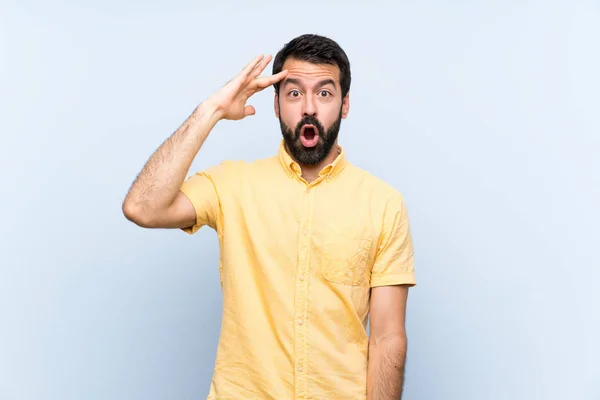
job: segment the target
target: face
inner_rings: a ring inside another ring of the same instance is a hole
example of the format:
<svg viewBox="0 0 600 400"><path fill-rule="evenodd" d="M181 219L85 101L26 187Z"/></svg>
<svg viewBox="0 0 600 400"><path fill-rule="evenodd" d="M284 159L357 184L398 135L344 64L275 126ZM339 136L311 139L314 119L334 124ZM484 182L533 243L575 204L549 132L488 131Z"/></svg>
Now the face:
<svg viewBox="0 0 600 400"><path fill-rule="evenodd" d="M288 69L288 75L281 83L278 93L275 97L275 109L276 115L279 119L284 140L290 153L299 163L309 165L317 164L326 158L336 142L341 124L341 119L346 118L349 107L349 96L342 98L339 76L340 72L338 66L323 64L314 64L307 62L290 59L285 62L283 69Z"/></svg>

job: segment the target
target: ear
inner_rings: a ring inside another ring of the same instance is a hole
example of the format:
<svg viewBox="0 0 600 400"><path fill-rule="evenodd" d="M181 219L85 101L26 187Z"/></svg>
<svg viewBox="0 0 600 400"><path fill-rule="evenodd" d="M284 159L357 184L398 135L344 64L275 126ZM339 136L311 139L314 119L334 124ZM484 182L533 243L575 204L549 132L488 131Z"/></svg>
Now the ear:
<svg viewBox="0 0 600 400"><path fill-rule="evenodd" d="M278 95L279 94L275 93L274 98L274 110L276 118L279 118L279 102Z"/></svg>
<svg viewBox="0 0 600 400"><path fill-rule="evenodd" d="M342 109L342 117L344 120L347 116L349 112L350 104L350 93L348 92L344 98L343 100Z"/></svg>

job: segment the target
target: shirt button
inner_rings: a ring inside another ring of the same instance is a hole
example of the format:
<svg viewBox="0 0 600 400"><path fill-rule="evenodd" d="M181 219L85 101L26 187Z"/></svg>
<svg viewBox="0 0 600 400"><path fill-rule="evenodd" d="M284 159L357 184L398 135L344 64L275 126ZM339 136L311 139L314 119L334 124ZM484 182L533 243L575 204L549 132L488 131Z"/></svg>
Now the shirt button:
<svg viewBox="0 0 600 400"><path fill-rule="evenodd" d="M308 233L306 229L304 229L303 232L304 235L308 235L306 234Z"/></svg>
<svg viewBox="0 0 600 400"><path fill-rule="evenodd" d="M299 279L301 280L299 281L304 281L304 275L302 275L304 274L300 275Z"/></svg>
<svg viewBox="0 0 600 400"><path fill-rule="evenodd" d="M303 320L301 319L299 319L298 322L299 325L302 325L303 324Z"/></svg>
<svg viewBox="0 0 600 400"><path fill-rule="evenodd" d="M302 372L303 371L303 367L301 366L299 366L298 369L298 371Z"/></svg>

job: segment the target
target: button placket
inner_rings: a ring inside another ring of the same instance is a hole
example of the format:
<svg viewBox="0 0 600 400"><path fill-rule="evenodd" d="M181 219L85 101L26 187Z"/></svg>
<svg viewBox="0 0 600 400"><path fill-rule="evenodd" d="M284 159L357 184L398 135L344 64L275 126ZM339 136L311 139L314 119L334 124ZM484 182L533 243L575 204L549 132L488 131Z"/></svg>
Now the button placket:
<svg viewBox="0 0 600 400"><path fill-rule="evenodd" d="M304 398L306 395L306 387L307 383L306 379L307 345L308 314L309 302L308 294L309 292L309 283L308 275L310 259L311 241L311 227L310 223L312 212L315 187L308 186L304 191L300 219L299 221L301 233L298 244L298 263L296 269L295 312L295 321L294 325L295 335L295 368L296 366L295 382L296 398Z"/></svg>

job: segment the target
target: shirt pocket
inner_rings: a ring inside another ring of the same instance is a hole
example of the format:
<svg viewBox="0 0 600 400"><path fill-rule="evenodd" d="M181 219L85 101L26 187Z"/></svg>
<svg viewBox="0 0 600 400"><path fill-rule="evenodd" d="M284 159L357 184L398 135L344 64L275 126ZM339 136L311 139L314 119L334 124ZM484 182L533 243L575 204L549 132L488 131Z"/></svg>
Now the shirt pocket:
<svg viewBox="0 0 600 400"><path fill-rule="evenodd" d="M359 286L368 278L370 256L373 239L373 234L367 231L357 231L356 228L336 227L327 227L323 241L321 271L325 279L329 281L345 285Z"/></svg>

